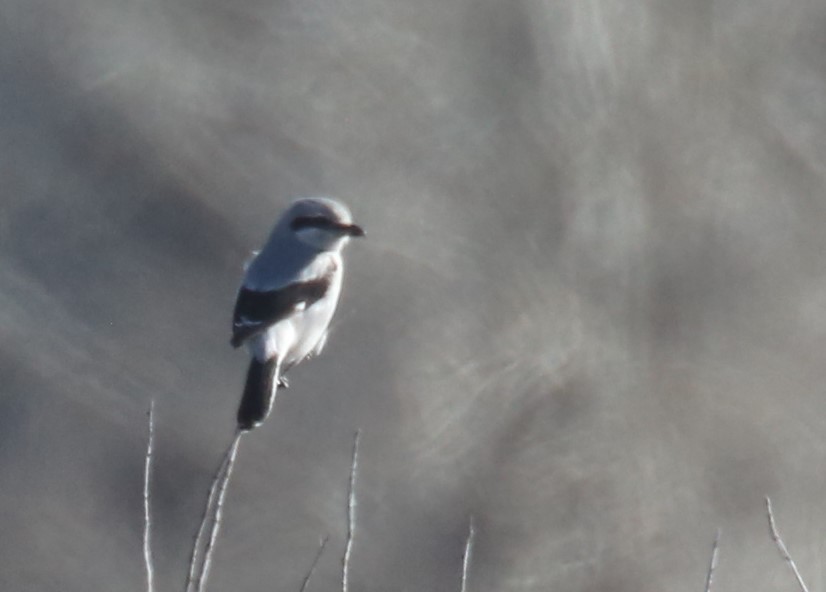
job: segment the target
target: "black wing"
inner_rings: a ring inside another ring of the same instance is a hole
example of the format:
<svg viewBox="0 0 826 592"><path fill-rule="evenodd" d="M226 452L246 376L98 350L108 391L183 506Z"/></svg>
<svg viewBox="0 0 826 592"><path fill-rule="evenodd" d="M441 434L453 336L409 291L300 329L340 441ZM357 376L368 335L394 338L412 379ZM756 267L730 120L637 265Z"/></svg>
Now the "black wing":
<svg viewBox="0 0 826 592"><path fill-rule="evenodd" d="M233 332L231 343L233 347L238 347L247 339L287 317L300 306L308 307L324 297L330 286L334 267L323 276L316 279L290 284L277 290L265 291L256 291L242 287L239 292L233 317Z"/></svg>

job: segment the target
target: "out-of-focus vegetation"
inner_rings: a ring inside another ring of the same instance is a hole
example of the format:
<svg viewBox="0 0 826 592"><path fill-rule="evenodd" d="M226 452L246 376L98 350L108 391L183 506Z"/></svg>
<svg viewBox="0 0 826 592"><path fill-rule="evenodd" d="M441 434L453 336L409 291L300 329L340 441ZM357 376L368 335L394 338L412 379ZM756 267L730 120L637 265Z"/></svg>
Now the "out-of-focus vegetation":
<svg viewBox="0 0 826 592"><path fill-rule="evenodd" d="M182 585L190 543L212 472L231 437L246 357L228 346L229 320L242 263L261 242L281 209L292 197L331 193L349 204L370 238L350 248L343 300L325 354L295 371L269 422L246 439L233 477L211 582L215 591L297 590L324 533L331 536L310 588L336 590L346 523L346 492L352 431L362 427L358 538L354 541L351 580L353 590L457 590L469 513L477 518L470 590L693 591L702 587L715 528L725 530L715 589L763 592L793 585L766 532L763 495L770 494L786 541L813 590L822 588L826 438L826 256L826 51L824 2L603 1L387 0L3 0L0 4L0 468L0 589L70 591L141 589L141 480L146 401L156 397L156 574L159 590Z"/></svg>

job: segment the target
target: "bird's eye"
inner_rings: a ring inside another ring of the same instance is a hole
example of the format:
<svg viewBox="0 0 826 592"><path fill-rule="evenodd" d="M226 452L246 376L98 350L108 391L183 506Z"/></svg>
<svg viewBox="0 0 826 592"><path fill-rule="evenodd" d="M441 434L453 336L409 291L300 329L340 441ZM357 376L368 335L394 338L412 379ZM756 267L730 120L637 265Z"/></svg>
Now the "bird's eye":
<svg viewBox="0 0 826 592"><path fill-rule="evenodd" d="M297 231L306 228L328 228L333 224L330 220L321 216L299 216L291 222L290 226L293 231Z"/></svg>

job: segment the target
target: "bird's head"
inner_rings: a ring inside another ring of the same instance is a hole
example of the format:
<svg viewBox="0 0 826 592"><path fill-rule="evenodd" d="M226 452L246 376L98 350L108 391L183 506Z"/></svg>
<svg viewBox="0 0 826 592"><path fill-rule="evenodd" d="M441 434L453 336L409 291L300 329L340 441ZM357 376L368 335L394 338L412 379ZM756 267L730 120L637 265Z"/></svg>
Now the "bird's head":
<svg viewBox="0 0 826 592"><path fill-rule="evenodd" d="M298 240L321 251L336 251L341 249L348 241L350 237L364 237L364 232L362 228L352 222L352 217L348 208L341 203L329 198L304 198L296 201L290 206L283 216L282 221Z"/></svg>

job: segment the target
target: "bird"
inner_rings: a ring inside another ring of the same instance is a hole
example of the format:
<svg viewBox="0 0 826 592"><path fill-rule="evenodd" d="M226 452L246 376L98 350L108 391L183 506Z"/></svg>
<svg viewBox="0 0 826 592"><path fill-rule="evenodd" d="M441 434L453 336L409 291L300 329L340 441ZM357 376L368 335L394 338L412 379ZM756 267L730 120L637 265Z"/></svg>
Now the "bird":
<svg viewBox="0 0 826 592"><path fill-rule="evenodd" d="M263 247L248 264L236 300L233 316L231 345L235 348L246 345L251 357L237 416L238 430L251 431L266 419L273 406L277 389L288 387L284 374L297 364L320 353L326 342L330 324L339 300L344 270L342 251L351 238L366 236L363 229L353 222L350 210L342 202L326 197L296 199L280 216Z"/></svg>

